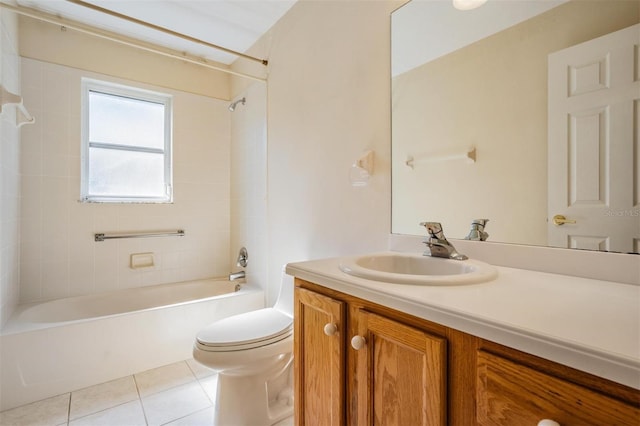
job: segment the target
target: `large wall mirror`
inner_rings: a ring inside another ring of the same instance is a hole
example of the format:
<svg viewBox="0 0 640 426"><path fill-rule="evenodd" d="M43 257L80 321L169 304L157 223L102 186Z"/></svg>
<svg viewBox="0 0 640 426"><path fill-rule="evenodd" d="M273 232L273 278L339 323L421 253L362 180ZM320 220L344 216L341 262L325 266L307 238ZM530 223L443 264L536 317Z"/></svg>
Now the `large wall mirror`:
<svg viewBox="0 0 640 426"><path fill-rule="evenodd" d="M630 253L640 253L640 129L640 2L636 0L489 0L477 9L462 11L455 9L450 0L412 0L392 13L392 233L426 235L420 221L440 221L448 238L465 238L473 219L487 219L488 241Z"/></svg>

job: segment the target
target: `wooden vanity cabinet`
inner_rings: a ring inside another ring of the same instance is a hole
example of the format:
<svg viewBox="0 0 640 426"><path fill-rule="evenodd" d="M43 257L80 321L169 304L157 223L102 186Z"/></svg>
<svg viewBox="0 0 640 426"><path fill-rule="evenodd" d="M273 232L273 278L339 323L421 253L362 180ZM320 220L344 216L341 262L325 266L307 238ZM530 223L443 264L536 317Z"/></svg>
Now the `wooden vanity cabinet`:
<svg viewBox="0 0 640 426"><path fill-rule="evenodd" d="M296 288L294 295L294 329L295 421L297 425L344 425L345 413L345 348L346 304L342 302L312 291Z"/></svg>
<svg viewBox="0 0 640 426"><path fill-rule="evenodd" d="M485 351L480 351L477 355L478 374L477 387L477 423L482 426L535 425L541 420L541 415L555 421L563 426L640 425L640 413L638 409L579 385L552 376Z"/></svg>
<svg viewBox="0 0 640 426"><path fill-rule="evenodd" d="M351 415L356 421L351 424L366 425L446 425L446 339L432 335L421 330L383 316L359 308L350 313L349 319L354 322L357 333L352 334L349 351L355 368L349 370L353 375L352 379Z"/></svg>
<svg viewBox="0 0 640 426"><path fill-rule="evenodd" d="M294 341L295 403L295 425L336 425L515 426L535 426L543 419L553 420L561 425L640 426L640 391L452 329L296 278Z"/></svg>
<svg viewBox="0 0 640 426"><path fill-rule="evenodd" d="M354 304L349 304L314 291L298 287L295 291L294 363L295 379L295 420L297 425L340 425L347 424L370 425L423 425L446 426L446 345L444 339L367 310Z"/></svg>

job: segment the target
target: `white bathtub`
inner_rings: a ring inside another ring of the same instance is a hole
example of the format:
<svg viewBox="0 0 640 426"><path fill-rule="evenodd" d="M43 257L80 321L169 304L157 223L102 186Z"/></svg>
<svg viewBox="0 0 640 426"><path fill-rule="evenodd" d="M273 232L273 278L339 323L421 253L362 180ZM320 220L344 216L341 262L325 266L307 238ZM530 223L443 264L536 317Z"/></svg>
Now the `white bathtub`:
<svg viewBox="0 0 640 426"><path fill-rule="evenodd" d="M241 284L240 289L235 292L237 283L219 279L209 279L123 290L96 295L88 295L19 306L0 333L0 411L182 360L190 358L195 334L207 324L221 318L264 307L264 294L262 290L247 284Z"/></svg>

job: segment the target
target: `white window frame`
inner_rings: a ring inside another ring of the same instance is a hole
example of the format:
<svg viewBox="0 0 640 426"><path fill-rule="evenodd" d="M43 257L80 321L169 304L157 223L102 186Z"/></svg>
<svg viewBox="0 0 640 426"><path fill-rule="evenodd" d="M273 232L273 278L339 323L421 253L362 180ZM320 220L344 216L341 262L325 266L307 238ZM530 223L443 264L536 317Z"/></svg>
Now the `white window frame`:
<svg viewBox="0 0 640 426"><path fill-rule="evenodd" d="M109 82L83 78L81 82L82 96L81 154L81 202L118 203L173 203L172 164L172 96L167 94L147 90ZM110 95L120 96L145 101L164 104L164 145L163 149L118 145L106 145L89 141L89 111L90 105L89 92L98 92ZM147 152L162 153L164 157L164 178L165 194L159 197L155 196L139 196L117 195L110 196L89 194L90 154L91 146L135 152Z"/></svg>

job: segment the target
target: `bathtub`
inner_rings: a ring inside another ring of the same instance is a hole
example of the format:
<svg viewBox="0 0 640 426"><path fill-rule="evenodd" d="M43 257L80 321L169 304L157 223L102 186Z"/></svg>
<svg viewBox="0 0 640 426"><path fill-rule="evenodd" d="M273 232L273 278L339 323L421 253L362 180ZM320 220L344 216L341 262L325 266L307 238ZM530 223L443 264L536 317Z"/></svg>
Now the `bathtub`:
<svg viewBox="0 0 640 426"><path fill-rule="evenodd" d="M0 411L190 358L195 335L202 327L220 318L264 307L264 292L257 287L242 283L237 289L237 283L221 279L208 279L122 290L95 295L87 295L19 306L0 333Z"/></svg>

